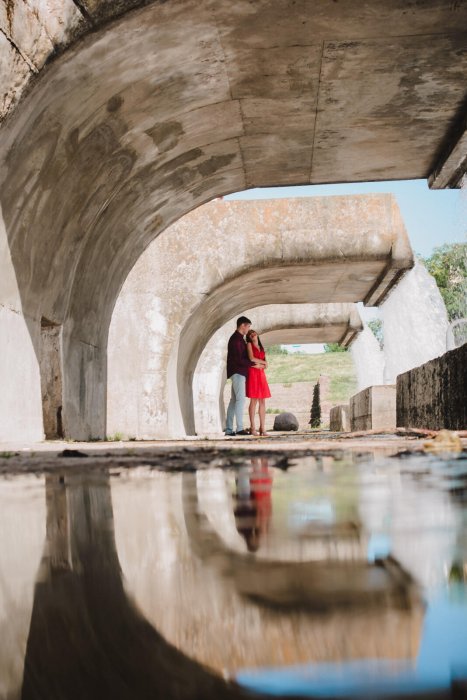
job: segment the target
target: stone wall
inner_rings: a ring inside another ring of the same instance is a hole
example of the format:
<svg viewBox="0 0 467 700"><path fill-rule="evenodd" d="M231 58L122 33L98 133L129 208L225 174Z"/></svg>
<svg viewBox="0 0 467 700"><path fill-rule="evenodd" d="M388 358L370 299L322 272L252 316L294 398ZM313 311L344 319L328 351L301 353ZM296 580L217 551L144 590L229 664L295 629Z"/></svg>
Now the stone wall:
<svg viewBox="0 0 467 700"><path fill-rule="evenodd" d="M462 430L467 429L467 343L460 347L409 371L397 377L397 425L403 427L416 427L436 430L441 429Z"/></svg>

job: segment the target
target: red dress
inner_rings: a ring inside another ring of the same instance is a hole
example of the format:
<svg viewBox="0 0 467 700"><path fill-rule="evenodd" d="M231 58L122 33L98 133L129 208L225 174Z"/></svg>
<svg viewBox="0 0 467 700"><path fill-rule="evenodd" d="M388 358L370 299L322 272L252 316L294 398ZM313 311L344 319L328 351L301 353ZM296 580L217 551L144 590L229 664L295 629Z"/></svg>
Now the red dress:
<svg viewBox="0 0 467 700"><path fill-rule="evenodd" d="M271 396L264 369L252 366L248 370L248 374L246 382L246 396L249 398L261 399L270 398ZM265 351L251 343L251 345L254 357L261 360L265 360Z"/></svg>

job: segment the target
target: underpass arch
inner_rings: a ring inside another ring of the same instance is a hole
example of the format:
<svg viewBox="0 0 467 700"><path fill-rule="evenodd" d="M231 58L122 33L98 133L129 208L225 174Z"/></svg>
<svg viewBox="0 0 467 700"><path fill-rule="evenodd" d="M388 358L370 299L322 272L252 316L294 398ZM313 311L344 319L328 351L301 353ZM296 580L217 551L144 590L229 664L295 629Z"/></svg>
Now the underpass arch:
<svg viewBox="0 0 467 700"><path fill-rule="evenodd" d="M191 393L191 377L181 378L188 329L200 353L210 334L230 318L253 306L276 303L330 302L336 294L345 302L365 299L371 306L385 296L403 273L412 266L412 253L398 208L392 195L360 195L356 196L297 198L278 200L237 201L216 200L190 213L164 232L141 259L129 277L117 304L111 328L111 346L122 345L121 359L110 349L110 366L108 434L117 433L149 439L181 436L195 432L193 425L187 430L180 407L180 397ZM199 251L192 245L197 240Z"/></svg>
<svg viewBox="0 0 467 700"><path fill-rule="evenodd" d="M322 3L319 23L305 1L292 14L287 3L243 3L232 13L230 4L149 4L101 26L100 22L110 18L101 2L90 6L87 27L81 33L70 22L68 39L47 32L43 7L36 18L41 41L24 43L8 25L0 47L14 86L28 87L19 103L14 95L4 111L0 160L0 246L8 253L2 266L2 356L9 358L2 366L2 383L7 389L0 423L8 428L2 439L42 437L39 385L40 319L45 318L62 329L63 401L62 419L65 436L77 438L103 437L105 430L106 357L108 328L115 300L130 269L152 239L179 217L217 195L259 186L431 176L433 186L457 186L463 171L463 137L458 130L465 113L465 34L462 30L463 7L454 14L451 4L414 11L410 22L393 2L339 6L339 12ZM47 57L72 43L71 47L44 68ZM348 101L350 83L362 99ZM50 46L44 48L48 36L54 36Z"/></svg>

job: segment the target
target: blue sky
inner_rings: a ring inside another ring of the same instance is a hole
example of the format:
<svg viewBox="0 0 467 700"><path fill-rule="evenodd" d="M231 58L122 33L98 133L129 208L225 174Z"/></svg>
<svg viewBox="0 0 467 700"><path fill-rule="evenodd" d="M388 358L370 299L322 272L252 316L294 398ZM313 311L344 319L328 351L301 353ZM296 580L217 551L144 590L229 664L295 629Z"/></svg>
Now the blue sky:
<svg viewBox="0 0 467 700"><path fill-rule="evenodd" d="M319 196L345 194L360 194L380 192L395 194L406 226L411 244L415 253L424 257L429 256L435 247L454 242L467 242L467 190L429 190L426 180L407 180L405 181L387 181L379 182L268 188L254 189L229 195L224 199L255 199L306 196Z"/></svg>

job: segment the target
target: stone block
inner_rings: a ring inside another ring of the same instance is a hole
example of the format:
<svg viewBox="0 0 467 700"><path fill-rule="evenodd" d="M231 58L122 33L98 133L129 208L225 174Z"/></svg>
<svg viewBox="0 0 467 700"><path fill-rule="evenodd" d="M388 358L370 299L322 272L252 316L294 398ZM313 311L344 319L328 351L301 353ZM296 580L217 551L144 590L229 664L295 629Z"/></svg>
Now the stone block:
<svg viewBox="0 0 467 700"><path fill-rule="evenodd" d="M388 430L395 429L396 425L396 385L381 385L377 386L369 386L350 398L350 427L352 431L367 430Z"/></svg>
<svg viewBox="0 0 467 700"><path fill-rule="evenodd" d="M342 432L346 432L350 431L350 412L349 405L345 404L334 406L330 409L329 426L331 431Z"/></svg>
<svg viewBox="0 0 467 700"><path fill-rule="evenodd" d="M297 431L299 427L298 421L295 415L288 412L284 412L279 414L275 417L273 429L275 431Z"/></svg>
<svg viewBox="0 0 467 700"><path fill-rule="evenodd" d="M441 429L460 430L467 429L467 343L397 377L397 425L401 427L423 428L437 430Z"/></svg>

